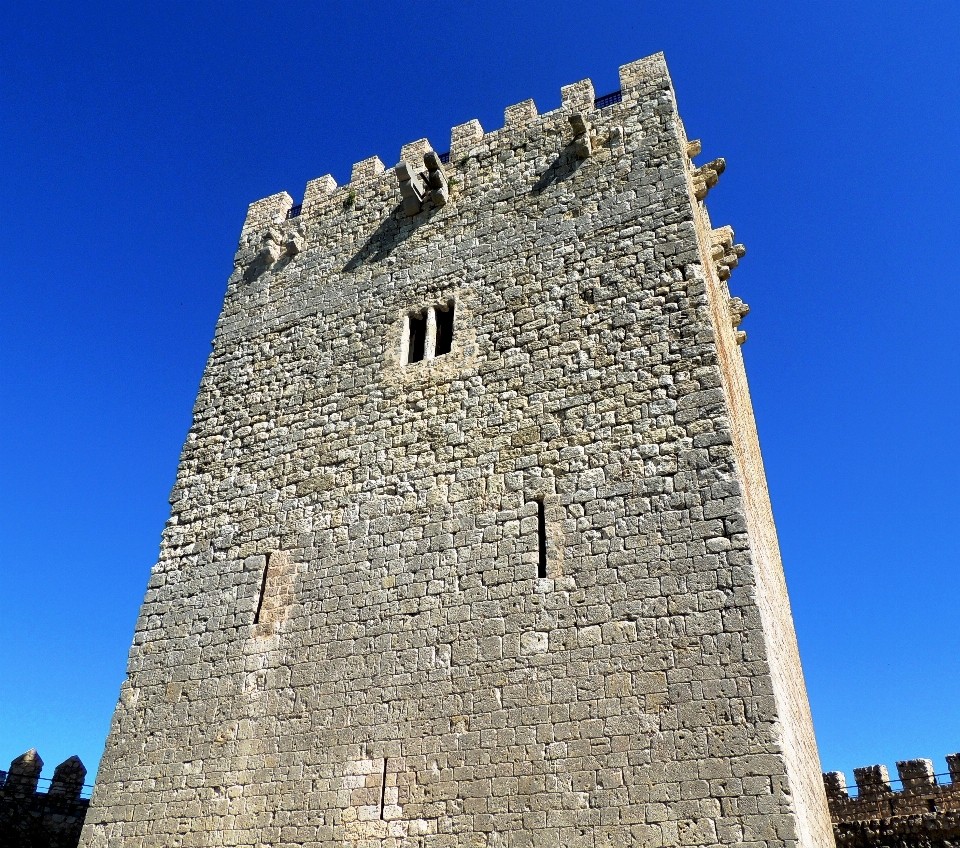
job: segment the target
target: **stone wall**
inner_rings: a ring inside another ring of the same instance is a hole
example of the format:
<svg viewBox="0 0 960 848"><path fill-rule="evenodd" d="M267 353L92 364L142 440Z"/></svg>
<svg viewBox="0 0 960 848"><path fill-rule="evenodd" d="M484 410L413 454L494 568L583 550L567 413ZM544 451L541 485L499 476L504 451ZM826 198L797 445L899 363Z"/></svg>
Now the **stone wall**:
<svg viewBox="0 0 960 848"><path fill-rule="evenodd" d="M561 89L561 108L541 115L532 100L506 108L504 128L488 133L474 120L452 129L449 157L423 139L404 146L394 170L373 157L356 164L347 187L326 176L309 182L298 214L286 192L251 204L171 498L172 512L145 598L82 842L89 847L158 845L440 846L829 846L832 835L740 350L745 305L730 296L726 280L744 252L729 227L713 228L702 202L723 171L722 159L696 167L699 145L685 136L662 55L621 67L621 99L597 109L589 79Z"/></svg>
<svg viewBox="0 0 960 848"><path fill-rule="evenodd" d="M927 758L897 762L898 786L893 787L886 765L874 765L853 769L858 792L851 798L842 772L831 772L823 775L831 817L834 824L837 845L852 848L950 848L960 845L960 753L947 755L950 783L940 783L945 775L935 776L932 761Z"/></svg>
<svg viewBox="0 0 960 848"><path fill-rule="evenodd" d="M34 748L13 760L7 773L0 772L0 844L5 848L74 848L78 844L89 801L81 797L86 770L78 757L74 756L58 765L46 792L37 791L43 762Z"/></svg>

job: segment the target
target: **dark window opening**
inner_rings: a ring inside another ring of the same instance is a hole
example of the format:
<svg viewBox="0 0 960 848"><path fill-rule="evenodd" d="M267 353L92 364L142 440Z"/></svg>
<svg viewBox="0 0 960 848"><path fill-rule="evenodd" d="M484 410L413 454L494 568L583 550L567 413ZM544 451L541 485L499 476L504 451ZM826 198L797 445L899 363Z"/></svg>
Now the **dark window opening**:
<svg viewBox="0 0 960 848"><path fill-rule="evenodd" d="M545 509L543 501L537 501L538 517L538 578L546 578L547 574L547 543L546 530Z"/></svg>
<svg viewBox="0 0 960 848"><path fill-rule="evenodd" d="M426 332L426 327L427 323L425 314L418 317L410 315L409 320L410 333L409 335L408 362L411 363L420 361L424 359Z"/></svg>
<svg viewBox="0 0 960 848"><path fill-rule="evenodd" d="M258 602L253 622L255 625L259 623L267 586L269 571L269 559L264 567Z"/></svg>
<svg viewBox="0 0 960 848"><path fill-rule="evenodd" d="M449 353L452 347L454 312L454 305L452 302L444 309L437 309L436 314L437 333L436 340L435 355L438 356Z"/></svg>

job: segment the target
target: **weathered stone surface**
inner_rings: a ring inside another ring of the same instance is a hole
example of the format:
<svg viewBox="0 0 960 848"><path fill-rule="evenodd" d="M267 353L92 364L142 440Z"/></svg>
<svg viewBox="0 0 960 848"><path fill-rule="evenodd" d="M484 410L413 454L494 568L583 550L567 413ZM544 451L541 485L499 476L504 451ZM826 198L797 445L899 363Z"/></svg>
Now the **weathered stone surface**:
<svg viewBox="0 0 960 848"><path fill-rule="evenodd" d="M48 789L48 794L52 796L60 796L71 799L79 799L87 772L80 759L75 754L56 767L52 781Z"/></svg>
<svg viewBox="0 0 960 848"><path fill-rule="evenodd" d="M727 283L717 276L709 216L694 195L699 185L663 59L658 55L622 68L623 101L595 111L589 80L564 89L563 108L540 116L531 100L507 110L505 128L485 134L475 120L454 129L442 208L425 192L420 208L403 210L397 175L375 158L358 164L347 187L325 181L295 221L304 243L297 255L263 255L293 227L286 193L251 206L171 498L172 510L145 600L84 835L84 846L212 845L393 846L828 846L833 839ZM581 159L568 116L581 113L598 140ZM454 316L448 353L441 348L448 315Z"/></svg>
<svg viewBox="0 0 960 848"><path fill-rule="evenodd" d="M32 794L36 792L39 778L43 767L43 760L35 749L31 749L13 760L3 783L3 787L6 793Z"/></svg>

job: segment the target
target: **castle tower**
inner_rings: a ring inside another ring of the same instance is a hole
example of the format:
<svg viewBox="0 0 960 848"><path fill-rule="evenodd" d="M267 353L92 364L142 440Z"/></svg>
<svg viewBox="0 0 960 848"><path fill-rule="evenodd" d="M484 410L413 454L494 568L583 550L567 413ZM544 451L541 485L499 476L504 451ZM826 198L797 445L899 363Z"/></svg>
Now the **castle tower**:
<svg viewBox="0 0 960 848"><path fill-rule="evenodd" d="M541 115L531 100L507 108L504 128L486 133L475 120L454 128L448 156L423 139L404 146L395 169L374 157L355 165L349 186L325 177L309 182L300 208L285 192L251 204L171 499L172 511L149 584L83 837L83 846L395 846L505 848L686 845L831 846L833 837L740 349L743 303L729 295L727 279L743 252L729 227L712 229L703 201L723 170L722 159L697 168L698 142L687 141L662 55L621 67L621 92L597 99L589 80L563 87L561 108Z"/></svg>

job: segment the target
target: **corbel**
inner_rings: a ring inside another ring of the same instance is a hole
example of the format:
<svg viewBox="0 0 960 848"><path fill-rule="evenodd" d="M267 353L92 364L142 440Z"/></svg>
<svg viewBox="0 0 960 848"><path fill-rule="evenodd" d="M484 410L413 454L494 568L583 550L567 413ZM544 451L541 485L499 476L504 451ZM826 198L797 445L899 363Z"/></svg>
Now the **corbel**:
<svg viewBox="0 0 960 848"><path fill-rule="evenodd" d="M424 153L424 162L428 170L427 181L430 188L431 200L435 206L442 207L448 202L449 196L448 184L445 172L439 156L436 152L431 150Z"/></svg>
<svg viewBox="0 0 960 848"><path fill-rule="evenodd" d="M726 280L731 276L731 270L739 265L739 260L746 255L746 245L733 243L734 233L731 227L725 226L716 229L711 232L711 256L719 279Z"/></svg>
<svg viewBox="0 0 960 848"><path fill-rule="evenodd" d="M303 250L304 244L304 239L298 230L292 229L286 236L283 244L284 252L291 257L298 255Z"/></svg>
<svg viewBox="0 0 960 848"><path fill-rule="evenodd" d="M272 264L278 260L282 254L283 250L281 246L282 237L280 232L273 227L269 227L264 234L261 240L261 245L257 257L257 261L263 264L268 265Z"/></svg>
<svg viewBox="0 0 960 848"><path fill-rule="evenodd" d="M717 185L720 176L726 168L726 164L724 158L718 158L694 170L691 175L695 196L698 201L704 200L710 190ZM695 142L697 152L699 152L699 142Z"/></svg>
<svg viewBox="0 0 960 848"><path fill-rule="evenodd" d="M402 202L402 209L405 216L414 216L421 210L424 195L427 189L422 179L413 166L408 162L401 160L394 169L398 179Z"/></svg>
<svg viewBox="0 0 960 848"><path fill-rule="evenodd" d="M596 139L596 134L590 122L586 120L580 112L570 115L568 119L574 133L574 138L575 150L577 157L583 159L587 158L592 154L594 143Z"/></svg>

